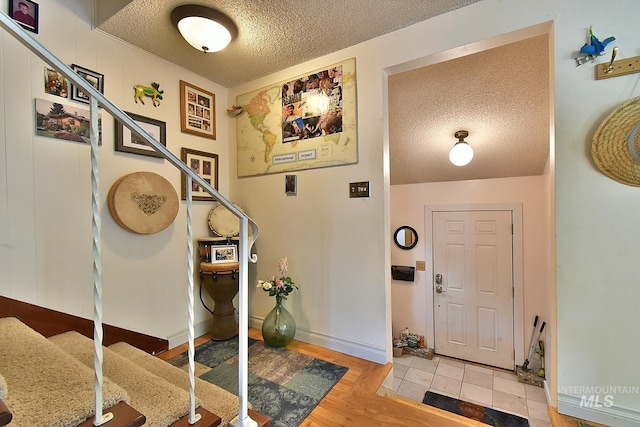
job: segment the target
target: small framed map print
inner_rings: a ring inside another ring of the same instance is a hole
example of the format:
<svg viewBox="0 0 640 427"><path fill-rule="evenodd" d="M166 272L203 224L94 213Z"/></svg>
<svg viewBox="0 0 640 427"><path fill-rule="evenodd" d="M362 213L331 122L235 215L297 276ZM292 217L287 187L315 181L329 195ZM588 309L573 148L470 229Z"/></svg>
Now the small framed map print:
<svg viewBox="0 0 640 427"><path fill-rule="evenodd" d="M216 139L215 104L215 94L181 80L180 87L181 132L188 133L212 139Z"/></svg>

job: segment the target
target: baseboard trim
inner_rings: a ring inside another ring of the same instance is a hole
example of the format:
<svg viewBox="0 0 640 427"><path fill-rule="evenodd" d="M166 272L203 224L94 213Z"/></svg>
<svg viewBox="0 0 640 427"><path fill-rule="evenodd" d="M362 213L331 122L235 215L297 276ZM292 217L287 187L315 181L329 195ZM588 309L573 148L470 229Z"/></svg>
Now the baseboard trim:
<svg viewBox="0 0 640 427"><path fill-rule="evenodd" d="M363 342L352 341L334 337L300 328L298 327L296 331L295 339L304 342L315 345L363 359L384 365L387 363L386 358L386 352L384 348L376 347ZM253 316L249 318L249 325L254 328L261 329L263 318Z"/></svg>
<svg viewBox="0 0 640 427"><path fill-rule="evenodd" d="M189 339L188 336L188 327L173 334L168 337L168 346L170 350L180 345L187 343ZM208 319L195 324L194 325L194 338L200 337L210 332L211 330L211 319Z"/></svg>
<svg viewBox="0 0 640 427"><path fill-rule="evenodd" d="M547 379L543 380L543 387L545 395L547 406L551 406L552 404L552 400L550 391Z"/></svg>
<svg viewBox="0 0 640 427"><path fill-rule="evenodd" d="M636 427L640 426L640 412L635 410L614 406L606 407L602 406L606 403L604 396L600 396L598 403L601 406L591 407L584 406L582 396L578 396L558 393L558 413L567 415L585 420L607 425L619 427Z"/></svg>

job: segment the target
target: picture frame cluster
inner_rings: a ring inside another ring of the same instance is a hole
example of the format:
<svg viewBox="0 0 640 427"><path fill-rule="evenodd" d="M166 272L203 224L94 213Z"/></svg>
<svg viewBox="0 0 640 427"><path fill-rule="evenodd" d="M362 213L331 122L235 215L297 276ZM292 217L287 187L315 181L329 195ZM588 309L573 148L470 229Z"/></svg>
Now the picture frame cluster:
<svg viewBox="0 0 640 427"><path fill-rule="evenodd" d="M87 133L89 118L89 110L66 105L57 101L36 99L36 135L87 143L91 142ZM181 132L216 140L215 104L215 94L180 79L180 90ZM218 189L218 154L182 147L180 154L181 160L196 174L216 190ZM163 155L148 144L144 138L115 119L115 152L124 153L163 159ZM51 96L66 98L85 104L89 104L90 96L79 87L69 82L63 74L45 65L44 72L44 93ZM165 147L167 146L167 123L163 121L131 112L123 111L151 137ZM105 76L98 72L73 63L70 67L103 95ZM215 201L214 197L205 190L200 182L192 178L192 201ZM181 199L186 201L186 175L181 174ZM60 118L65 115L72 116L66 121ZM59 124L52 123L54 113ZM65 132L61 137L62 132L56 132L64 128ZM102 138L101 125L100 126L100 143ZM11 0L13 4L17 4L17 0ZM71 121L76 126L70 126Z"/></svg>

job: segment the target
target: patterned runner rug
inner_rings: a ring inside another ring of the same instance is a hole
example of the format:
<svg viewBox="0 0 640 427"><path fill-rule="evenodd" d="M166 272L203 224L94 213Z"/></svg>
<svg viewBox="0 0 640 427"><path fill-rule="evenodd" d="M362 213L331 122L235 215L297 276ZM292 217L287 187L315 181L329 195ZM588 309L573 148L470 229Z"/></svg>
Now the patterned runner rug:
<svg viewBox="0 0 640 427"><path fill-rule="evenodd" d="M347 371L347 368L286 349L274 349L263 346L263 342L249 338L249 365L248 398L253 410L271 418L271 427L293 427L298 426ZM196 375L236 395L238 394L238 337L225 341L210 341L195 348ZM187 368L188 361L186 352L167 361L175 366Z"/></svg>
<svg viewBox="0 0 640 427"><path fill-rule="evenodd" d="M498 410L467 402L456 399L450 397L427 391L422 403L444 410L493 426L502 427L530 427L527 419L514 415L502 412Z"/></svg>

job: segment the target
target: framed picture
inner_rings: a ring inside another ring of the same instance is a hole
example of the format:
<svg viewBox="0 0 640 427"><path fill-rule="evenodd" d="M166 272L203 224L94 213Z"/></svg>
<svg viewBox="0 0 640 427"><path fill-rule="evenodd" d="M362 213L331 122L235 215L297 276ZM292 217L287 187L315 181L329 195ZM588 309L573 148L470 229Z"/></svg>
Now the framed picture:
<svg viewBox="0 0 640 427"><path fill-rule="evenodd" d="M9 13L10 17L27 30L38 34L39 14L39 5L31 0L9 0Z"/></svg>
<svg viewBox="0 0 640 427"><path fill-rule="evenodd" d="M242 107L242 114L236 115L237 155L237 177L243 177L279 173L294 173L294 171L354 164L358 163L357 101L355 57L337 63L328 65L237 96L233 104ZM255 131L256 121L269 133L267 143L263 133ZM259 108L255 105L270 107Z"/></svg>
<svg viewBox="0 0 640 427"><path fill-rule="evenodd" d="M163 156L152 147L147 144L143 139L134 134L120 122L116 121L116 133L115 150L122 152L162 158ZM125 112L128 116L144 129L149 135L166 147L166 123L161 121L149 118L132 113Z"/></svg>
<svg viewBox="0 0 640 427"><path fill-rule="evenodd" d="M66 78L60 73L57 70L49 68L45 66L44 71L44 92L47 94L58 96L63 98L67 98L68 92L68 82Z"/></svg>
<svg viewBox="0 0 640 427"><path fill-rule="evenodd" d="M216 139L215 102L215 94L181 80L180 87L181 131L212 139Z"/></svg>
<svg viewBox="0 0 640 427"><path fill-rule="evenodd" d="M211 258L210 262L214 264L217 263L224 263L237 262L237 249L235 245L226 245L222 246L211 246Z"/></svg>
<svg viewBox="0 0 640 427"><path fill-rule="evenodd" d="M181 160L187 165L215 189L218 190L218 155L201 151L194 150L182 147L181 152ZM192 179L192 200L207 201L211 201L215 200L211 195L202 188L198 182ZM186 175L181 173L181 196L182 200L186 200Z"/></svg>
<svg viewBox="0 0 640 427"><path fill-rule="evenodd" d="M77 104L68 105L53 101L35 98L35 123L36 127L35 131L36 135L63 140L73 141L87 143L91 144L90 125L90 113L88 109L78 108ZM101 114L98 114L98 144L102 144Z"/></svg>
<svg viewBox="0 0 640 427"><path fill-rule="evenodd" d="M285 175L285 192L287 196L295 196L297 193L297 182L296 175Z"/></svg>
<svg viewBox="0 0 640 427"><path fill-rule="evenodd" d="M96 72L77 65L72 63L72 69L78 74L82 77L90 84L101 93L104 94L104 75ZM77 101L89 104L89 95L84 93L81 89L72 84L71 87L71 100Z"/></svg>

